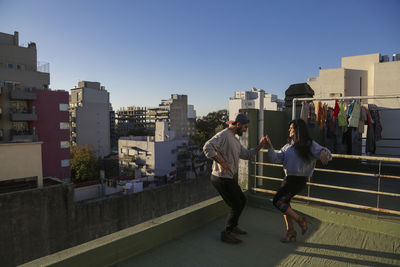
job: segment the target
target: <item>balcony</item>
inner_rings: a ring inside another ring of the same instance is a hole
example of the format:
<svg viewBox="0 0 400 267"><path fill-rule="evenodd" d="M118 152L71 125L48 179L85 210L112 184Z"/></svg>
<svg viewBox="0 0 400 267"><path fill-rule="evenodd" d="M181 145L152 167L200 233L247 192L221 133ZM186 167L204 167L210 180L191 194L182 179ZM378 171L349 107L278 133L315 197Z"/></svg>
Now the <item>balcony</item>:
<svg viewBox="0 0 400 267"><path fill-rule="evenodd" d="M24 88L26 89L14 90L10 91L10 95L9 96L11 100L34 100L36 99L36 95L32 88Z"/></svg>
<svg viewBox="0 0 400 267"><path fill-rule="evenodd" d="M20 131L14 130L10 130L10 141L13 142L31 142L36 141L37 138L33 132L33 131L26 130Z"/></svg>
<svg viewBox="0 0 400 267"><path fill-rule="evenodd" d="M15 122L18 121L35 121L37 120L37 116L36 112L32 109L10 109L10 120Z"/></svg>

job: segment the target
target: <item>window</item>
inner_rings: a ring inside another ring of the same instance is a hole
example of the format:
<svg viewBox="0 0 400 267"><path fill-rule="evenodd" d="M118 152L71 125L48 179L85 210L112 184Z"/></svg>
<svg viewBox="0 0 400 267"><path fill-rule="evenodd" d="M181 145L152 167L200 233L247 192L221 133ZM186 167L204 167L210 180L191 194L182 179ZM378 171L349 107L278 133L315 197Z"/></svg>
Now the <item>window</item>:
<svg viewBox="0 0 400 267"><path fill-rule="evenodd" d="M69 123L67 122L60 122L60 129L63 130L69 129Z"/></svg>
<svg viewBox="0 0 400 267"><path fill-rule="evenodd" d="M62 111L68 111L68 104L59 104L59 110Z"/></svg>
<svg viewBox="0 0 400 267"><path fill-rule="evenodd" d="M61 141L60 143L60 147L63 148L69 148L70 146L69 141Z"/></svg>
<svg viewBox="0 0 400 267"><path fill-rule="evenodd" d="M67 160L61 160L61 167L66 167L70 166L70 160L66 159Z"/></svg>

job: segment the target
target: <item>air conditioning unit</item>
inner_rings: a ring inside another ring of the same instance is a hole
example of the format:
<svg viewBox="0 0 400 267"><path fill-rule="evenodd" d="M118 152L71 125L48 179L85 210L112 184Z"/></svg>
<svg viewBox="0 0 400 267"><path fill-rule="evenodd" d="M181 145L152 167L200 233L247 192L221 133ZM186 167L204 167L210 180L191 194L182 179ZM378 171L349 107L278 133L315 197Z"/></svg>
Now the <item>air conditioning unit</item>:
<svg viewBox="0 0 400 267"><path fill-rule="evenodd" d="M400 61L400 54L393 54L392 59L394 61Z"/></svg>

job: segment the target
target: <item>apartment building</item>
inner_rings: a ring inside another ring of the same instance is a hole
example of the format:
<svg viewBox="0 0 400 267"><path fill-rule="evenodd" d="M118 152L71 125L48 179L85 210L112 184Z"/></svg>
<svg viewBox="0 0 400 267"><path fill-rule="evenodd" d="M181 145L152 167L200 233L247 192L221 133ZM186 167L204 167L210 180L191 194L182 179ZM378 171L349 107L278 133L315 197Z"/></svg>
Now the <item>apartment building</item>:
<svg viewBox="0 0 400 267"><path fill-rule="evenodd" d="M189 136L188 127L188 100L187 95L172 94L170 99L165 100L161 100L161 102L157 108L149 108L146 114L146 119L149 125L155 125L155 121L168 121L170 129L176 133L177 138L185 138Z"/></svg>
<svg viewBox="0 0 400 267"><path fill-rule="evenodd" d="M189 136L196 134L196 110L194 109L194 105L188 105L188 116L187 114L188 122L187 131Z"/></svg>
<svg viewBox="0 0 400 267"><path fill-rule="evenodd" d="M206 171L206 159L202 153L202 149L198 147L188 145L188 139L176 138L174 131L169 130L168 122L164 121L157 121L156 124L155 136L139 136L123 137L119 139L119 153L120 169L122 174L134 176L136 178L151 176L158 177L168 176L169 177L176 177L180 179L188 179L195 178L199 175L203 175Z"/></svg>
<svg viewBox="0 0 400 267"><path fill-rule="evenodd" d="M35 129L37 140L43 142L42 147L43 177L53 177L63 179L70 178L70 162L69 119L68 107L69 93L63 90L35 90L36 99L31 102L32 107L36 107L37 120L31 122L31 126Z"/></svg>
<svg viewBox="0 0 400 267"><path fill-rule="evenodd" d="M36 128L32 127L31 122L37 120L36 107L31 104L36 98L35 89L48 89L50 81L50 76L48 72L38 71L36 44L32 42L26 47L19 46L19 35L16 31L13 35L0 33L0 43L1 47L0 52L0 110L1 115L0 128L0 140L8 142L31 142L37 140Z"/></svg>
<svg viewBox="0 0 400 267"><path fill-rule="evenodd" d="M123 137L118 140L119 151L120 169L138 178L150 175L159 176L170 175L174 172L176 172L177 166L176 167L178 154L177 147L187 143L187 141L183 139L175 139L175 132L168 130L168 122L164 121L157 121L155 136L139 136Z"/></svg>
<svg viewBox="0 0 400 267"><path fill-rule="evenodd" d="M146 129L150 127L147 122L146 119L146 115L147 111L146 107L142 107L130 106L128 107L123 107L117 110L116 114L117 128L117 136L126 136L130 130L132 130L136 128L144 128Z"/></svg>
<svg viewBox="0 0 400 267"><path fill-rule="evenodd" d="M41 63L37 61L37 55L36 44L32 42L25 47L19 45L19 33L15 31L13 35L0 32L0 143L41 142L40 154L35 156L41 159L41 172L44 177L69 178L70 174L69 159L70 159L68 125L68 92L62 91L53 91L49 89L50 77L48 63ZM16 161L23 168L24 166L17 157ZM4 146L9 152L12 145ZM36 148L31 151L40 151Z"/></svg>
<svg viewBox="0 0 400 267"><path fill-rule="evenodd" d="M392 95L400 96L400 54L395 54L391 57L379 53L363 55L346 57L341 58L341 67L332 69L320 69L318 77L309 77L306 82L315 92L314 98L325 98L332 97L340 99L343 96L369 96ZM392 122L397 121L400 114L400 98L392 98L390 99L366 99L361 102L365 104L373 104L378 107L383 128L382 133L382 138L377 149L376 154L387 155L395 155L400 156L397 151L400 146L400 124ZM324 101L331 105L334 103L328 101Z"/></svg>
<svg viewBox="0 0 400 267"><path fill-rule="evenodd" d="M116 123L116 116L111 103L109 104L110 122L110 144L111 150L117 150L118 148L118 141Z"/></svg>
<svg viewBox="0 0 400 267"><path fill-rule="evenodd" d="M110 154L111 150L110 143L110 126L109 93L99 82L79 81L78 87L71 89L70 103L70 112L71 132L70 136L72 145L77 145L82 146L87 145L91 145L98 157L104 157Z"/></svg>
<svg viewBox="0 0 400 267"><path fill-rule="evenodd" d="M265 91L261 89L251 88L250 91L235 91L234 97L229 99L229 120L234 120L239 112L240 109L259 109L262 105L264 110L274 110L279 111L283 109L284 105L284 101L279 99L276 95L272 94L265 94Z"/></svg>
<svg viewBox="0 0 400 267"><path fill-rule="evenodd" d="M341 67L332 69L319 69L319 76L315 77L308 77L307 82L315 92L314 98L349 96L365 96L388 95L400 94L398 90L400 83L400 54L394 54L391 62L389 56L383 56L379 53L373 54L345 57L341 58ZM365 102L388 108L400 108L400 102L392 99L370 99Z"/></svg>

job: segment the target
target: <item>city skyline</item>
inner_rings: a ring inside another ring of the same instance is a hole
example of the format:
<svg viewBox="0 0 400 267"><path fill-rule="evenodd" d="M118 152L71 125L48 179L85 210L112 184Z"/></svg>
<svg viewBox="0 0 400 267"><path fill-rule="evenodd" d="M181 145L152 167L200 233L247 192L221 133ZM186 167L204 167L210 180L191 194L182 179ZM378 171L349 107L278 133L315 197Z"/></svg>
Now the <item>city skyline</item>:
<svg viewBox="0 0 400 267"><path fill-rule="evenodd" d="M0 32L11 34L15 31L19 32L20 45L27 45L30 41L37 44L38 60L50 63L50 88L69 90L80 81L99 81L110 93L110 100L115 110L124 106L158 106L160 100L169 98L171 94L188 94L188 104L194 105L198 116L204 116L209 112L228 108L228 99L237 91L257 87L284 99L284 91L292 84L306 82L307 77L318 76L318 68L339 68L341 57L375 53L390 55L399 52L400 37L396 32L395 25L399 25L400 19L396 13L400 5L399 1L337 1L333 2L305 1L266 2L262 1L121 1L111 4L105 2L91 1L80 2L76 1L61 2L45 1L15 1L1 0L0 5L2 12L0 20Z"/></svg>

